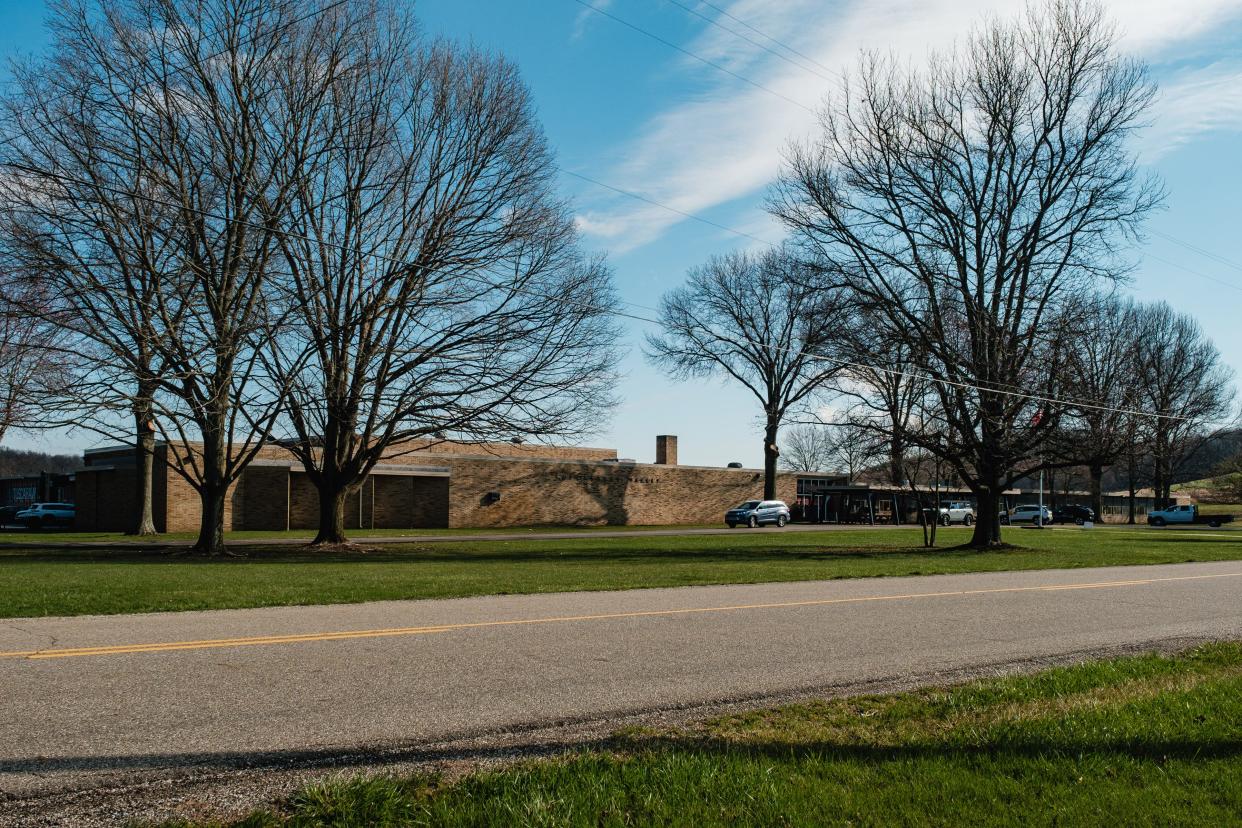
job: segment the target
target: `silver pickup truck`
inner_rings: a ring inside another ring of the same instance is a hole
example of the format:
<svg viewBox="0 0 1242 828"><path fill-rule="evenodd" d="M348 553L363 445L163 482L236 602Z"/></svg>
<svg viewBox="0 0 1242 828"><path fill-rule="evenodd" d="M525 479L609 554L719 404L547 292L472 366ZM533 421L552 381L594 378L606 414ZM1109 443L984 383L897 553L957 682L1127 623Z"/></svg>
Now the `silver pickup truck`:
<svg viewBox="0 0 1242 828"><path fill-rule="evenodd" d="M957 522L967 526L971 526L975 521L975 510L972 503L964 501L942 502L939 511L941 524L947 526Z"/></svg>

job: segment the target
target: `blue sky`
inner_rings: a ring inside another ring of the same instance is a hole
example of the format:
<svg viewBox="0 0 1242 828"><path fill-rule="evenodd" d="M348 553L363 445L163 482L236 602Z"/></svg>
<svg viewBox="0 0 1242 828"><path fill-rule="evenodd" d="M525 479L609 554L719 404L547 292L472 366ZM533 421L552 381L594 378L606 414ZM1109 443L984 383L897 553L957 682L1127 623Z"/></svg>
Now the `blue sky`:
<svg viewBox="0 0 1242 828"><path fill-rule="evenodd" d="M428 32L503 52L520 66L562 167L764 240L778 241L782 233L761 208L765 188L778 171L784 146L814 128L813 109L836 88L836 72L849 69L861 49L885 49L917 62L932 49L947 47L986 14L1012 15L1023 5L1017 0L710 0L591 0L593 5L772 90L761 90L570 0L418 0L414 6ZM1242 249L1238 250L1242 160L1242 0L1111 0L1106 5L1123 33L1123 48L1148 62L1162 92L1150 125L1136 144L1142 163L1162 177L1170 193L1164 209L1148 223L1148 241L1133 252L1139 265L1130 291L1141 300L1164 300L1199 319L1231 365L1242 374ZM718 381L670 382L641 359L642 322L627 322L628 357L614 421L587 442L619 449L623 457L652 461L656 433L679 434L682 463L718 466L733 460L762 465L756 402L743 392ZM758 243L566 175L563 190L573 198L587 245L608 254L624 301L651 308L662 292L683 281L687 269L717 253ZM5 0L0 55L37 51L46 43L43 0ZM702 18L764 42L720 10L810 57L798 68ZM93 442L89 436L69 434L36 440L47 449L79 449ZM629 307L637 315L652 315L643 307Z"/></svg>

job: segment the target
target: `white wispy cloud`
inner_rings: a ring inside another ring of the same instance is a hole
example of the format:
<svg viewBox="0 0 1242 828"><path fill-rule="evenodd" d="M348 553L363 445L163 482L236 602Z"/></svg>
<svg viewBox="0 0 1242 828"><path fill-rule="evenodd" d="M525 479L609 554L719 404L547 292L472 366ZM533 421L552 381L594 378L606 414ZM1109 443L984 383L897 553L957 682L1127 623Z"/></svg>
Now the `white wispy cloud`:
<svg viewBox="0 0 1242 828"><path fill-rule="evenodd" d="M1172 75L1161 84L1160 95L1153 114L1152 126L1143 133L1139 147L1142 160L1153 164L1162 157L1188 143L1201 134L1222 130L1242 131L1242 62L1218 62L1208 66L1180 71Z"/></svg>
<svg viewBox="0 0 1242 828"><path fill-rule="evenodd" d="M760 192L779 172L783 149L815 128L814 110L835 89L837 73L852 66L861 50L877 48L919 62L932 50L948 48L988 14L1014 15L1024 7L1024 0L812 0L715 2L730 14L805 55L779 59L757 43L777 51L781 48L740 24L699 4L699 11L756 42L752 43L704 22L700 35L685 48L755 81L779 95L746 84L686 57L675 57L682 70L709 84L708 91L694 100L677 103L650 118L610 155L619 160L595 174L614 184L688 213L701 213ZM1215 65L1173 76L1156 116L1161 125L1144 144L1145 157L1155 157L1209 129L1238 128L1242 94L1236 67ZM1240 0L1112 0L1108 9L1121 29L1125 49L1156 60L1242 17ZM605 196L588 201L580 221L583 229L620 253L653 240L684 217L621 196Z"/></svg>
<svg viewBox="0 0 1242 828"><path fill-rule="evenodd" d="M588 8L583 7L576 13L571 29L570 38L571 42L581 39L585 34L588 28L595 21L601 19L600 15ZM589 0L594 7L601 10L606 9L612 5L615 0Z"/></svg>

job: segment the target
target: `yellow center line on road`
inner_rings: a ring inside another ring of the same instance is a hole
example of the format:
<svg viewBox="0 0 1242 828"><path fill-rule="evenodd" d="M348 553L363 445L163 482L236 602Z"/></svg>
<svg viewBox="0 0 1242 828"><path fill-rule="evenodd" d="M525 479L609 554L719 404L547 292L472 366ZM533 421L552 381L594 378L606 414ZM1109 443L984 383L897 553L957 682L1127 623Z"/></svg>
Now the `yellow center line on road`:
<svg viewBox="0 0 1242 828"><path fill-rule="evenodd" d="M1013 593L1100 589L1147 585L1162 583L1242 577L1242 572L1232 573L1013 587L1005 587L781 602L618 612L598 614L456 623L436 625L299 634L143 643L90 647L0 652L0 659L46 659L176 651L218 648L421 635L473 629L697 614L822 606L845 604Z"/></svg>

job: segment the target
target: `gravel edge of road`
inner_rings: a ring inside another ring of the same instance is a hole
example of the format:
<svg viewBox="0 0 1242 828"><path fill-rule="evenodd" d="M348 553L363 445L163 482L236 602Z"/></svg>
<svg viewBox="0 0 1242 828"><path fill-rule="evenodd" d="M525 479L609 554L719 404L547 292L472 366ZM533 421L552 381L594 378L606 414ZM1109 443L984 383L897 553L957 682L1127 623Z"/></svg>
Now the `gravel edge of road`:
<svg viewBox="0 0 1242 828"><path fill-rule="evenodd" d="M896 693L925 687L954 685L978 679L1022 674L1089 661L1150 653L1173 654L1220 639L1209 637L1177 637L1081 650L1055 655L982 664L959 669L803 688L778 694L719 700L695 705L634 711L601 719L544 722L517 729L468 734L432 743L363 746L310 758L248 757L243 766L229 767L164 769L92 787L0 801L0 826L110 826L178 818L198 820L239 818L260 807L271 805L315 781L342 775L402 775L435 771L452 779L476 770L494 768L529 759L552 757L583 748L606 745L613 733L623 727L676 726L728 714L824 698Z"/></svg>

